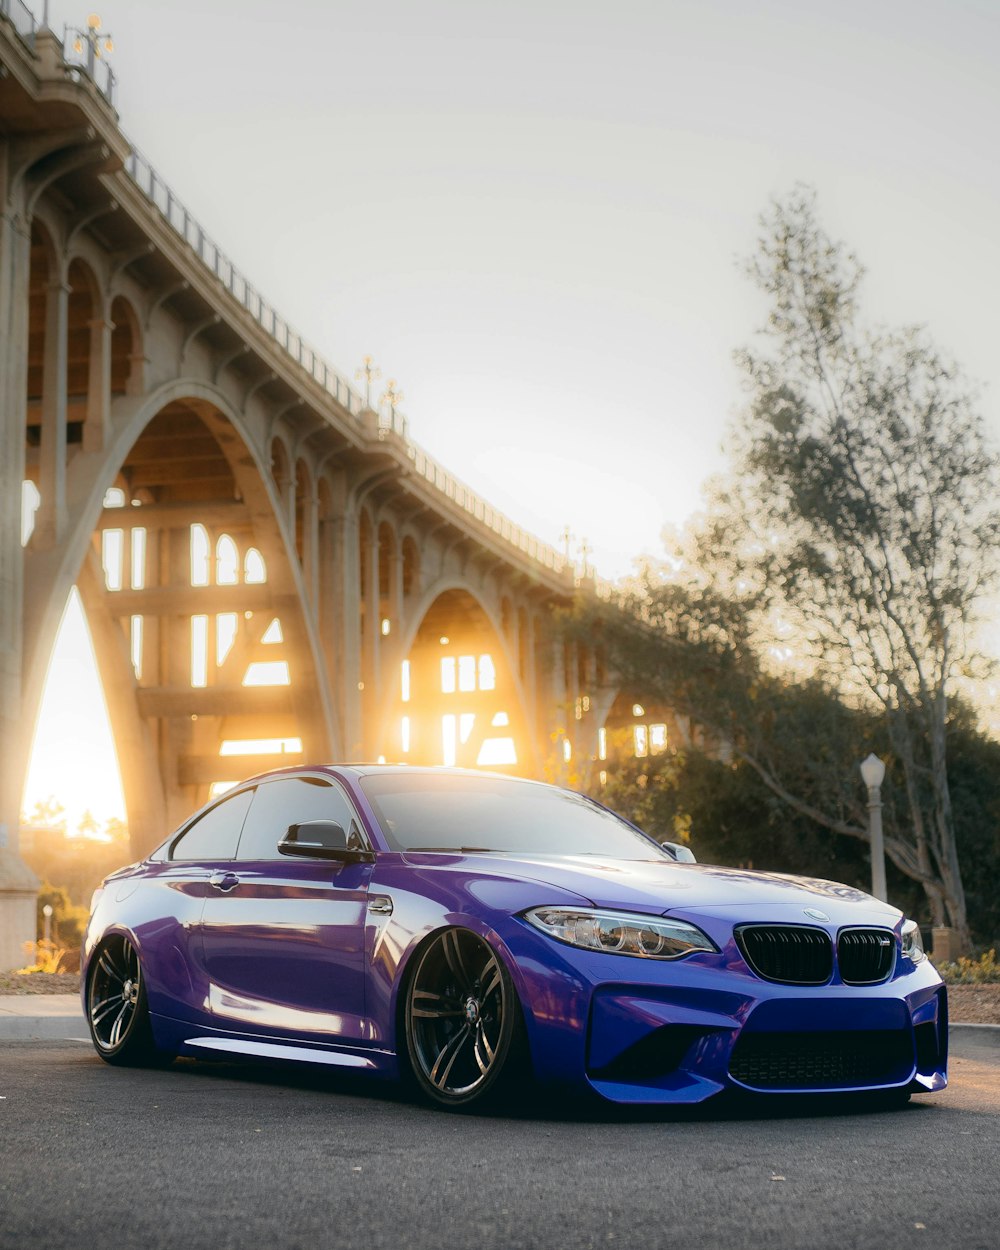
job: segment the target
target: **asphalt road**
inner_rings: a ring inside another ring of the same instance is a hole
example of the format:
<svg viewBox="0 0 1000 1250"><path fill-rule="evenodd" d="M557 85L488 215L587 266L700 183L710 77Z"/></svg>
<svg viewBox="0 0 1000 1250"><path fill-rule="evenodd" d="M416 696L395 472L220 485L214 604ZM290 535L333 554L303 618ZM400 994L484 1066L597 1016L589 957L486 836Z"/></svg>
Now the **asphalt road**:
<svg viewBox="0 0 1000 1250"><path fill-rule="evenodd" d="M968 1032L953 1044L952 1086L943 1094L917 1098L904 1110L859 1113L854 1106L782 1107L769 1113L744 1109L691 1115L606 1115L543 1104L514 1108L506 1115L456 1116L425 1109L373 1082L306 1070L180 1061L165 1071L112 1070L77 1042L9 1042L0 1046L0 1246L18 1250L203 1248L455 1248L674 1247L690 1250L751 1247L779 1250L915 1247L996 1250L1000 1243L1000 1037Z"/></svg>

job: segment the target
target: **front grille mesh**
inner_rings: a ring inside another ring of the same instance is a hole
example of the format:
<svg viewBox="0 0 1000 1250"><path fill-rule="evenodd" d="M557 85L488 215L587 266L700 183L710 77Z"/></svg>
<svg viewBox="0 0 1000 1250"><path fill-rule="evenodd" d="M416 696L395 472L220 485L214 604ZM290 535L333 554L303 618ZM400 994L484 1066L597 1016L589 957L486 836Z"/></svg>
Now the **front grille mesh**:
<svg viewBox="0 0 1000 1250"><path fill-rule="evenodd" d="M834 1033L825 1032L797 1034L743 1032L737 1043L730 1064L730 1075L742 1084L761 1089L830 1089L897 1084L907 1079L913 1068L913 1043L908 1030L883 1030Z"/></svg>
<svg viewBox="0 0 1000 1250"><path fill-rule="evenodd" d="M748 925L737 929L736 938L742 953L753 971L766 980L803 985L820 985L830 980L833 970L833 945L826 931L805 926L777 925Z"/></svg>
<svg viewBox="0 0 1000 1250"><path fill-rule="evenodd" d="M838 962L841 978L847 984L857 985L876 984L886 980L894 966L896 950L894 934L888 929L867 929L855 928L842 931L838 939Z"/></svg>

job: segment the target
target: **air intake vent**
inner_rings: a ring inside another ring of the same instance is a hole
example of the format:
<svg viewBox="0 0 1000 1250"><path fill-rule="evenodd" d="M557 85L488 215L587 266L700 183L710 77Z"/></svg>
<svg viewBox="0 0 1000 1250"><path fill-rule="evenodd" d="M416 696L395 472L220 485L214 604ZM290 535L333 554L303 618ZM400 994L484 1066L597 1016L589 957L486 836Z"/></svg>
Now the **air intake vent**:
<svg viewBox="0 0 1000 1250"><path fill-rule="evenodd" d="M833 945L826 931L805 926L765 925L741 926L736 932L736 939L743 955L752 970L765 980L797 985L819 985L830 981L833 969Z"/></svg>
<svg viewBox="0 0 1000 1250"><path fill-rule="evenodd" d="M890 976L895 963L896 945L894 934L889 929L869 929L855 928L841 931L838 938L838 961L841 978L848 985L867 985L880 983Z"/></svg>
<svg viewBox="0 0 1000 1250"><path fill-rule="evenodd" d="M913 1040L908 1030L892 1030L810 1034L758 1033L744 1032L737 1042L730 1064L730 1075L742 1084L759 1089L788 1089L801 1090L869 1087L898 1084L906 1080L913 1071Z"/></svg>

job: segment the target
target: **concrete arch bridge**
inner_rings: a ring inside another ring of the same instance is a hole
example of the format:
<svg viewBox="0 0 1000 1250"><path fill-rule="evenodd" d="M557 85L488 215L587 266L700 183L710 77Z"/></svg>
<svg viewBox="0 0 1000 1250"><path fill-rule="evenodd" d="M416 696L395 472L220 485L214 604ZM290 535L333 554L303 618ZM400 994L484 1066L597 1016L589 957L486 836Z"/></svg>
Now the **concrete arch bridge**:
<svg viewBox="0 0 1000 1250"><path fill-rule="evenodd" d="M566 559L494 510L412 443L400 414L378 415L302 340L233 265L119 130L105 66L77 63L71 45L37 23L19 0L0 0L0 623L0 968L18 964L23 940L34 938L35 880L18 855L18 815L36 717L58 625L71 587L79 588L94 643L119 759L133 849L139 855L221 785L265 767L308 758L379 758L489 766L536 777L585 770L601 756L602 730L615 696L596 648L564 643L553 617L582 587Z"/></svg>

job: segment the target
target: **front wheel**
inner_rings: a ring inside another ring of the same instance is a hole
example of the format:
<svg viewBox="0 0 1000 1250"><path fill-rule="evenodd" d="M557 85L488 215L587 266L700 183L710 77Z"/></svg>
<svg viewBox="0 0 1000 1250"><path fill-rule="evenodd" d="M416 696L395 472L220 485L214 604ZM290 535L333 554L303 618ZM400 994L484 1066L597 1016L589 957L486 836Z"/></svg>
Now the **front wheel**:
<svg viewBox="0 0 1000 1250"><path fill-rule="evenodd" d="M412 1073L421 1092L433 1102L453 1109L482 1102L520 1067L526 1050L521 1008L510 976L493 947L469 930L454 928L441 932L417 955L418 963L409 983L405 1009L406 1042Z"/></svg>
<svg viewBox="0 0 1000 1250"><path fill-rule="evenodd" d="M172 1056L156 1049L149 1017L144 979L137 951L129 938L117 935L104 939L90 965L86 1000L88 1025L97 1054L109 1064L135 1066L169 1062Z"/></svg>

